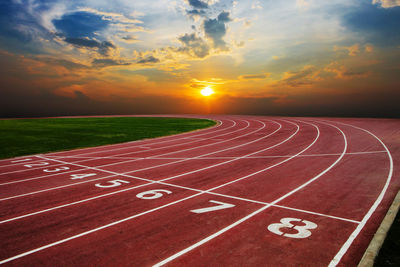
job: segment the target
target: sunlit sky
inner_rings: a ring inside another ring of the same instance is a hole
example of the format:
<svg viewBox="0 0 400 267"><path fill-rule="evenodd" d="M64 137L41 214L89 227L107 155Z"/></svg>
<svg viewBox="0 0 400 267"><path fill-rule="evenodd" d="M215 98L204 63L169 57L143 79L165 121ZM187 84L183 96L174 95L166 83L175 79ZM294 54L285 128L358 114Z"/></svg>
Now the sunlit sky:
<svg viewBox="0 0 400 267"><path fill-rule="evenodd" d="M173 113L207 113L283 115L370 116L397 117L400 113L400 0L242 0L238 1L216 0L53 0L0 0L0 77L1 81L0 117L55 115ZM215 93L208 97L202 96L200 91L208 85Z"/></svg>

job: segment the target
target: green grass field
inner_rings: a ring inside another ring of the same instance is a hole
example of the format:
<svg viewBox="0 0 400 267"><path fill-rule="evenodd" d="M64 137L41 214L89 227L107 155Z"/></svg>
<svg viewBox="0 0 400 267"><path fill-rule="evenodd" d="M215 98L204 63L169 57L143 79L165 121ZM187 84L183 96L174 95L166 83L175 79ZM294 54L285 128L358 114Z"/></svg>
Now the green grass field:
<svg viewBox="0 0 400 267"><path fill-rule="evenodd" d="M108 144L112 144L149 138L171 135L208 127L215 125L214 121L209 120L178 118L137 117L110 117L106 118L69 118L35 119L0 120L0 158L6 158L54 151L67 150L77 148L90 147Z"/></svg>

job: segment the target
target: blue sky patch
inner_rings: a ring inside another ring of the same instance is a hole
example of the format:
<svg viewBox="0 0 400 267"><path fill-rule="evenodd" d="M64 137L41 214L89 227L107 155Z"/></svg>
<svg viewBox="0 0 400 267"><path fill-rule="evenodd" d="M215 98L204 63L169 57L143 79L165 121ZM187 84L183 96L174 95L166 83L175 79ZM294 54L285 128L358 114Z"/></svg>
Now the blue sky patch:
<svg viewBox="0 0 400 267"><path fill-rule="evenodd" d="M109 25L109 21L103 19L103 17L99 15L87 12L76 12L63 15L61 19L53 20L53 23L57 30L64 34L65 36L70 37L75 37L77 38L82 37L86 37L93 38L96 32L103 30Z"/></svg>
<svg viewBox="0 0 400 267"><path fill-rule="evenodd" d="M354 9L349 13L344 16L343 22L346 27L355 32L362 34L366 38L368 42L381 45L398 45L400 42L400 7L387 8L383 8L378 5L372 5L368 2L355 9Z"/></svg>

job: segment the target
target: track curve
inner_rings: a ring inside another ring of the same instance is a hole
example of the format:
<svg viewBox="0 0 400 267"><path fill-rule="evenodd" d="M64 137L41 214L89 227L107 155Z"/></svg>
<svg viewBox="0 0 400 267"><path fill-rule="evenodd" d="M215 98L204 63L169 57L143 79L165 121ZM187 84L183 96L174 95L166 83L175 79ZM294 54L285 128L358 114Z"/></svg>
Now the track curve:
<svg viewBox="0 0 400 267"><path fill-rule="evenodd" d="M1 237L0 264L15 265L58 265L183 266L274 266L279 265L356 266L400 186L400 178L396 171L400 157L400 120L261 117L257 116L190 116L217 120L219 125L210 128L178 135L92 148L74 150L15 158L0 161L0 219Z"/></svg>

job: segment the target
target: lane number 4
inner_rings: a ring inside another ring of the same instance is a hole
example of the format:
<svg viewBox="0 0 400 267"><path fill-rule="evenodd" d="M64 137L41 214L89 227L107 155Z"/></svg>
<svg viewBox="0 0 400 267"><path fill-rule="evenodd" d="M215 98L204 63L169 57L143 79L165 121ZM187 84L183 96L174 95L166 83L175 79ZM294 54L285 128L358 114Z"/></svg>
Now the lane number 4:
<svg viewBox="0 0 400 267"><path fill-rule="evenodd" d="M279 223L270 224L268 227L268 230L275 234L291 238L306 238L310 236L311 236L311 231L309 231L309 230L317 228L317 224L314 223L309 221L296 218L282 218ZM283 228L287 228L294 229L298 232L296 233L285 233L280 230ZM294 225L290 222L301 222L305 225Z"/></svg>

